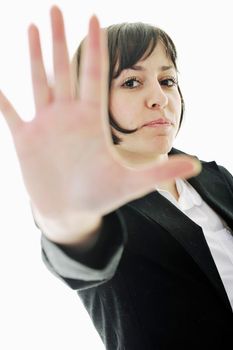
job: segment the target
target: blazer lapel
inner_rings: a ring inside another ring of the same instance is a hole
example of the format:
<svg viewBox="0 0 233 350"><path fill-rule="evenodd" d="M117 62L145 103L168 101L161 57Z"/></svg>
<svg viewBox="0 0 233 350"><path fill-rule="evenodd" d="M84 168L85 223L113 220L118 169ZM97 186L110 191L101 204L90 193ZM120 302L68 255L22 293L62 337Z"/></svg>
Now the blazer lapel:
<svg viewBox="0 0 233 350"><path fill-rule="evenodd" d="M229 301L217 269L206 241L201 227L194 222L168 200L156 191L144 197L130 203L129 205L141 212L155 221L172 235L183 247L190 255L210 281L225 304L229 308L230 306ZM203 199L217 212L222 216L229 225L233 223L233 203L232 196L228 191L215 162L204 164L201 174L194 178L188 180L192 186L196 189Z"/></svg>
<svg viewBox="0 0 233 350"><path fill-rule="evenodd" d="M228 188L225 182L225 180L218 167L215 161L210 162L202 162L202 171L198 176L188 179L188 182L193 186L206 202L208 204L224 219L233 231L233 199L232 192ZM186 154L178 150L173 147L169 154Z"/></svg>
<svg viewBox="0 0 233 350"><path fill-rule="evenodd" d="M228 188L223 177L218 168L216 162L212 162L206 163L203 167L202 172L196 177L189 179L189 183L193 186L206 202L208 204L225 220L229 227L233 230L233 197L231 192Z"/></svg>

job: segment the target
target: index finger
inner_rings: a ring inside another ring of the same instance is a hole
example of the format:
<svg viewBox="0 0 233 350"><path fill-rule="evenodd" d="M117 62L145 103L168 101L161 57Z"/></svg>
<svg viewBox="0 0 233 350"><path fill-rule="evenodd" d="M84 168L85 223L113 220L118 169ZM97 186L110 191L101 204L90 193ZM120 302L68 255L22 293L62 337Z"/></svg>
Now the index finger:
<svg viewBox="0 0 233 350"><path fill-rule="evenodd" d="M95 104L100 105L106 102L107 96L107 89L108 67L108 58L106 40L106 34L103 30L102 32L97 17L94 15L90 18L88 35L83 48L81 59L80 81L79 94L80 99L86 102Z"/></svg>

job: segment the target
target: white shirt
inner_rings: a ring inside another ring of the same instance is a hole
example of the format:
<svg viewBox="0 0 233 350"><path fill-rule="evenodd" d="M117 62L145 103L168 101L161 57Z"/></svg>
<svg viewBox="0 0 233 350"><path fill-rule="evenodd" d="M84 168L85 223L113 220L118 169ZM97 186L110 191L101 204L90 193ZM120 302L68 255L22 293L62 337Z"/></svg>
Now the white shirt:
<svg viewBox="0 0 233 350"><path fill-rule="evenodd" d="M222 218L203 200L199 194L186 180L176 179L176 184L179 195L178 201L174 198L170 192L161 189L157 189L160 194L161 194L169 200L179 209L185 213L189 218L202 227L203 232L208 245L222 281L229 299L233 311L233 236L230 229Z"/></svg>

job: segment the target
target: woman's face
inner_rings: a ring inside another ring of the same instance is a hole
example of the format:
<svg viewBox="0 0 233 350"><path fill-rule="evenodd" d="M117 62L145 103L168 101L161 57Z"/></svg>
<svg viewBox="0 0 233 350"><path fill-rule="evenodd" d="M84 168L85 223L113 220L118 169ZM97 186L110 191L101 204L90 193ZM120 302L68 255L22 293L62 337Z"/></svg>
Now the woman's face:
<svg viewBox="0 0 233 350"><path fill-rule="evenodd" d="M114 134L122 140L121 144L116 146L117 151L127 159L133 163L142 163L147 160L160 159L165 158L172 147L174 139L178 131L182 106L177 84L177 73L172 61L166 56L165 49L159 41L151 55L145 60L138 61L136 65L128 69L123 70L117 78L113 80L110 88L109 101L109 107L112 115L115 120L122 128L129 129L139 129L131 134L124 134L113 129Z"/></svg>

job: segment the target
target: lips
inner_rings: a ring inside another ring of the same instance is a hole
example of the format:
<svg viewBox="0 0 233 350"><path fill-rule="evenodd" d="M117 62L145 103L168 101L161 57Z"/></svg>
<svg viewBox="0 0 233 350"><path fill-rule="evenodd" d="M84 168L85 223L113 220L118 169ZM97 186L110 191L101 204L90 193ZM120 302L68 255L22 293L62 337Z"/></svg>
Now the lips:
<svg viewBox="0 0 233 350"><path fill-rule="evenodd" d="M173 125L173 123L171 121L164 118L158 118L160 119L153 120L144 124L143 126L147 126L160 125Z"/></svg>

